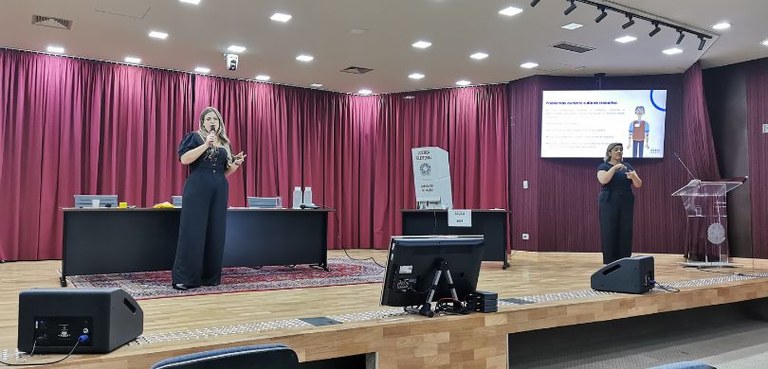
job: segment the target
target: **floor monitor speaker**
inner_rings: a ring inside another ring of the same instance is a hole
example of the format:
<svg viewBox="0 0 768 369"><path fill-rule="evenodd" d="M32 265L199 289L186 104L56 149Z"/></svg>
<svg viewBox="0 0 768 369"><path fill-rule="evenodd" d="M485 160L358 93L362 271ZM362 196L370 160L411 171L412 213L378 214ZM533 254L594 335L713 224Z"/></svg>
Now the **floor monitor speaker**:
<svg viewBox="0 0 768 369"><path fill-rule="evenodd" d="M605 266L593 274L591 278L591 285L592 289L602 291L628 293L641 294L650 291L654 286L655 281L654 272L654 260L652 256L639 256L625 258L615 261Z"/></svg>
<svg viewBox="0 0 768 369"><path fill-rule="evenodd" d="M107 353L139 336L143 330L143 311L131 296L120 288L104 288L86 289L61 288L57 289L34 289L22 291L19 296L18 341L18 350L30 353L34 347L34 353L69 353L77 342L75 353Z"/></svg>

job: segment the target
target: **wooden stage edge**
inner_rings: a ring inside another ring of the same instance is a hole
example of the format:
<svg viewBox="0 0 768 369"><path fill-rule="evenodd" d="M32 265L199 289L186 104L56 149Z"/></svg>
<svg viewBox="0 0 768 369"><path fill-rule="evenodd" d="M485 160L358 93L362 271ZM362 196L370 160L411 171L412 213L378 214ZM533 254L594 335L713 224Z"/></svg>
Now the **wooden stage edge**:
<svg viewBox="0 0 768 369"><path fill-rule="evenodd" d="M138 339L108 354L74 355L55 367L60 368L105 368L146 369L156 362L169 357L211 349L262 343L285 343L296 351L302 363L349 356L368 354L372 367L384 369L439 368L508 368L508 335L513 333L582 324L768 298L768 259L734 259L742 267L707 271L681 267L681 255L654 254L656 280L660 283L679 287L680 292L672 293L657 289L642 295L618 294L597 294L590 290L590 276L602 266L598 253L520 252L510 254L510 268L502 271L501 262L484 262L477 289L497 292L500 299L509 299L494 313L429 318L392 313L395 308L379 306L381 283L374 284L139 300L145 315L144 332ZM15 361L19 292L34 287L58 288L60 261L0 263L0 358ZM344 323L318 327L296 324L300 317L331 317ZM373 257L381 264L386 258L386 251L352 250L349 254L356 258ZM28 362L49 361L63 356L52 354L32 357ZM328 256L345 257L342 251L330 251Z"/></svg>

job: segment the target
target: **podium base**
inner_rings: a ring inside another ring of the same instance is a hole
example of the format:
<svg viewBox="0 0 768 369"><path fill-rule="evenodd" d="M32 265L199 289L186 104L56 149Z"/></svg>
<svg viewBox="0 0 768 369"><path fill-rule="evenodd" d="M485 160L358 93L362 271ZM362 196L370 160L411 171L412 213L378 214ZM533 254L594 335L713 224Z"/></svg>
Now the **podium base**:
<svg viewBox="0 0 768 369"><path fill-rule="evenodd" d="M692 261L683 262L679 263L679 264L685 267L706 268L734 268L741 267L743 265L729 262L712 262Z"/></svg>

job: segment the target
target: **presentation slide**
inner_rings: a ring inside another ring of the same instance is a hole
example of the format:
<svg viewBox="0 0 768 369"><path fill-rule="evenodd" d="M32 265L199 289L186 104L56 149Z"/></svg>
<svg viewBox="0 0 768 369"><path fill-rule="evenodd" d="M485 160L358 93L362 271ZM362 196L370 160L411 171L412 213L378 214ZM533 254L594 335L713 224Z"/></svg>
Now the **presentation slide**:
<svg viewBox="0 0 768 369"><path fill-rule="evenodd" d="M541 158L603 158L607 147L610 143L617 142L624 144L624 158L663 158L664 148L666 104L667 90L576 90L572 91L544 91L542 105Z"/></svg>

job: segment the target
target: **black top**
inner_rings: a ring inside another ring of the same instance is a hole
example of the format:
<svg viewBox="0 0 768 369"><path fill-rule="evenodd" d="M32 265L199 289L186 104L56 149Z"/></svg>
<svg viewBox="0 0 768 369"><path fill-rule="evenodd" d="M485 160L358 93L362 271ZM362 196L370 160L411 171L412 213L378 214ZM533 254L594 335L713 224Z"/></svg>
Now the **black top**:
<svg viewBox="0 0 768 369"><path fill-rule="evenodd" d="M632 171L636 170L629 164L624 161L625 169L617 170L614 174L612 178L607 184L603 184L601 190L626 191L631 191L632 184L631 180L627 178L626 174L628 171ZM604 162L599 165L597 169L598 171L602 170L606 171L610 170L613 165L608 162Z"/></svg>
<svg viewBox="0 0 768 369"><path fill-rule="evenodd" d="M211 170L221 170L222 174L228 167L228 157L226 149L219 147L218 148L214 147L214 148L206 150L199 158L190 164L190 171L194 171L198 169ZM196 132L190 132L183 138L179 147L178 152L180 157L187 152L203 144L204 142L203 138Z"/></svg>

